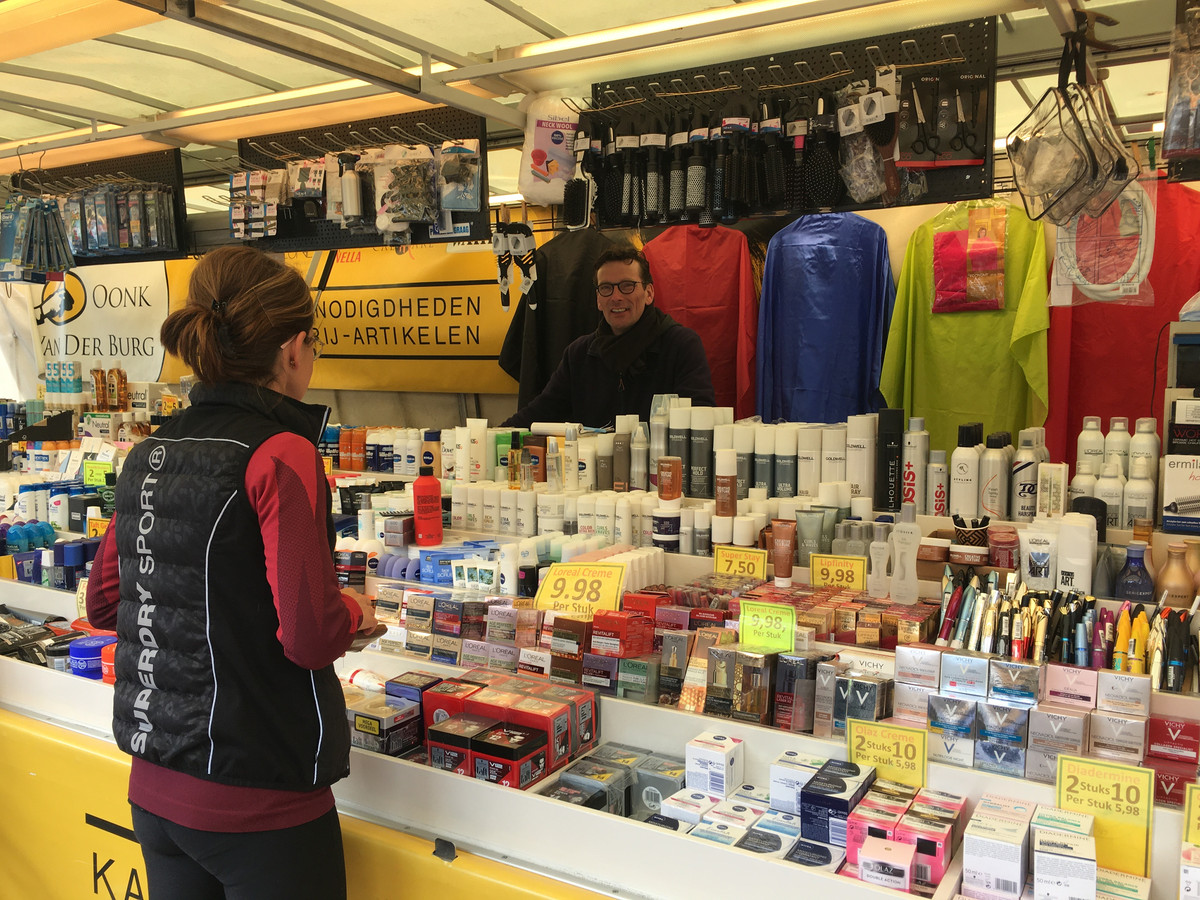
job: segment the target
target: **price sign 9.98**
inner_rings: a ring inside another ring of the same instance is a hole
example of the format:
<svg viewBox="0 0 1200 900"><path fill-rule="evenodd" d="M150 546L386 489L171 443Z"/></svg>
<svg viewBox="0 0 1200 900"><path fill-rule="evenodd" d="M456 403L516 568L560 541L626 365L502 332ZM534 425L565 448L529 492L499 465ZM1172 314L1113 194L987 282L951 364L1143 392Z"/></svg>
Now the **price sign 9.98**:
<svg viewBox="0 0 1200 900"><path fill-rule="evenodd" d="M739 640L744 644L758 649L785 652L791 652L794 648L796 620L795 609L788 604L742 601L740 605L739 622Z"/></svg>
<svg viewBox="0 0 1200 900"><path fill-rule="evenodd" d="M767 550L761 549L719 545L714 548L714 573L738 575L765 580L767 575Z"/></svg>
<svg viewBox="0 0 1200 900"><path fill-rule="evenodd" d="M812 554L810 558L810 581L813 586L829 586L842 587L856 591L866 589L866 580L867 558L860 556L838 556L823 554Z"/></svg>
<svg viewBox="0 0 1200 900"><path fill-rule="evenodd" d="M563 613L572 617L590 621L597 610L618 610L620 602L625 568L623 563L557 563L552 564L547 574L540 583L534 604L535 608Z"/></svg>

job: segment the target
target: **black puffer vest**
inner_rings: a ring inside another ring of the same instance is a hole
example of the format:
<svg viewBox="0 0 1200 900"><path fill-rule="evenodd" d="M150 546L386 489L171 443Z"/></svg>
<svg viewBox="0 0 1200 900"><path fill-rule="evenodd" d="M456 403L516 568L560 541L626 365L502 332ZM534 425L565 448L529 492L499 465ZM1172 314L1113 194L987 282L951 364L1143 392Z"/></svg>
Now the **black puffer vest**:
<svg viewBox="0 0 1200 900"><path fill-rule="evenodd" d="M131 754L177 771L226 784L303 791L328 785L348 774L349 736L342 692L332 666L314 672L288 661L276 636L279 623L264 565L264 544L255 512L245 494L245 473L252 454L269 437L288 430L316 442L329 410L294 401L266 389L244 384L196 385L191 406L131 451L118 482L115 525L121 572L113 730L119 747ZM326 526L332 553L332 520Z"/></svg>

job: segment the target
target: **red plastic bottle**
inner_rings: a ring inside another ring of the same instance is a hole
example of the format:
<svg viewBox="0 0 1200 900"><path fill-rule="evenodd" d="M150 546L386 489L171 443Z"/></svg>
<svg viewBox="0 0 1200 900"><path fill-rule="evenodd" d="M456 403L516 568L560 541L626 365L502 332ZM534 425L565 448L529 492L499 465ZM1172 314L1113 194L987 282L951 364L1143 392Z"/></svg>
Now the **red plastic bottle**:
<svg viewBox="0 0 1200 900"><path fill-rule="evenodd" d="M443 539L442 496L440 482L433 474L433 466L422 465L419 469L419 477L411 486L414 508L415 541L418 546L438 545Z"/></svg>

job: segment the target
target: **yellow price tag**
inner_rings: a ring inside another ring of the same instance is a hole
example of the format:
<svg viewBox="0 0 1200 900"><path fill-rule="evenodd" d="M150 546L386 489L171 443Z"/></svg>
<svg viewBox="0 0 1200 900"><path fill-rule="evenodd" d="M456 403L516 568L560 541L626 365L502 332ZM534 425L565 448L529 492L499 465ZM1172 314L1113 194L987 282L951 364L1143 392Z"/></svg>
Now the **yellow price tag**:
<svg viewBox="0 0 1200 900"><path fill-rule="evenodd" d="M1200 784L1192 783L1186 785L1184 811L1184 843L1200 844Z"/></svg>
<svg viewBox="0 0 1200 900"><path fill-rule="evenodd" d="M535 601L535 608L563 613L571 617L591 621L596 610L619 610L626 564L620 563L554 563L539 586Z"/></svg>
<svg viewBox="0 0 1200 900"><path fill-rule="evenodd" d="M110 522L110 518L93 517L87 518L86 529L86 537L100 537L104 535Z"/></svg>
<svg viewBox="0 0 1200 900"><path fill-rule="evenodd" d="M84 460L82 468L83 481L85 486L102 486L106 484L106 474L113 471L113 465L112 461L90 460Z"/></svg>
<svg viewBox="0 0 1200 900"><path fill-rule="evenodd" d="M732 574L765 580L767 576L767 550L761 549L719 545L714 548L714 572L720 574Z"/></svg>
<svg viewBox="0 0 1200 900"><path fill-rule="evenodd" d="M927 777L927 730L847 718L847 744L849 760L855 764L875 766L877 777L919 788L925 787Z"/></svg>
<svg viewBox="0 0 1200 900"><path fill-rule="evenodd" d="M835 586L857 591L866 590L867 557L859 556L838 556L823 554L812 554L810 558L810 583L814 586Z"/></svg>
<svg viewBox="0 0 1200 900"><path fill-rule="evenodd" d="M1056 801L1059 808L1094 815L1094 834L1098 859L1103 859L1105 867L1141 877L1149 875L1154 792L1154 770L1099 760L1060 755L1058 759Z"/></svg>
<svg viewBox="0 0 1200 900"><path fill-rule="evenodd" d="M739 640L744 644L759 649L787 652L792 652L794 648L796 617L795 608L787 604L779 603L767 603L743 600L740 604L739 623Z"/></svg>
<svg viewBox="0 0 1200 900"><path fill-rule="evenodd" d="M328 456L322 456L322 462L325 476L330 476L333 472L333 464L332 457Z"/></svg>

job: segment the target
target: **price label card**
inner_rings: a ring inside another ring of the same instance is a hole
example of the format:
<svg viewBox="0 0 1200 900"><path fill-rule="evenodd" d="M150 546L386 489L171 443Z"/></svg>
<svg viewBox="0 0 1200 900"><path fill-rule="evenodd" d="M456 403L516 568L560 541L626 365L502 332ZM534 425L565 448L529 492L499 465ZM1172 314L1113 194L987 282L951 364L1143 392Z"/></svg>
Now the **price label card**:
<svg viewBox="0 0 1200 900"><path fill-rule="evenodd" d="M842 587L857 591L866 589L867 558L860 556L838 556L823 554L812 554L810 558L810 583L814 586L831 586Z"/></svg>
<svg viewBox="0 0 1200 900"><path fill-rule="evenodd" d="M104 535L110 522L110 518L94 517L89 517L86 522L86 537L100 537Z"/></svg>
<svg viewBox="0 0 1200 900"><path fill-rule="evenodd" d="M590 622L596 610L619 610L626 564L620 563L557 563L552 565L539 586L535 601L535 608L558 612Z"/></svg>
<svg viewBox="0 0 1200 900"><path fill-rule="evenodd" d="M96 460L84 460L82 467L83 479L85 486L103 486L106 482L106 474L113 471L113 462Z"/></svg>
<svg viewBox="0 0 1200 900"><path fill-rule="evenodd" d="M1104 860L1104 867L1143 877L1149 876L1154 790L1154 770L1099 760L1059 755L1055 798L1059 807L1095 816L1094 834L1098 859Z"/></svg>
<svg viewBox="0 0 1200 900"><path fill-rule="evenodd" d="M1192 783L1187 785L1185 794L1183 842L1195 844L1200 843L1200 784Z"/></svg>
<svg viewBox="0 0 1200 900"><path fill-rule="evenodd" d="M849 760L855 764L875 766L877 777L919 788L925 787L927 778L927 730L847 718L847 744Z"/></svg>
<svg viewBox="0 0 1200 900"><path fill-rule="evenodd" d="M767 551L763 549L736 547L725 545L719 545L714 548L714 572L720 574L732 574L765 580L767 576Z"/></svg>
<svg viewBox="0 0 1200 900"><path fill-rule="evenodd" d="M794 607L786 604L756 602L743 600L740 605L739 624L739 639L742 643L758 649L765 649L783 652L790 652L794 650L796 615Z"/></svg>

